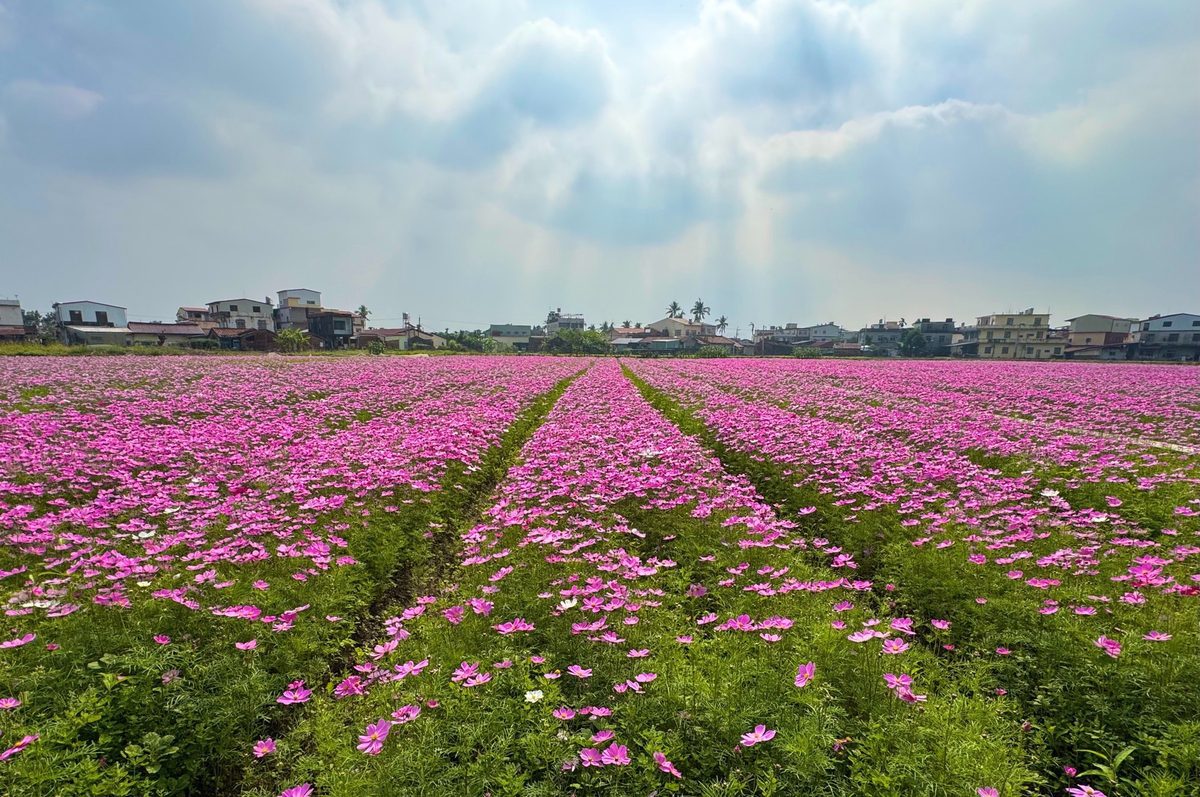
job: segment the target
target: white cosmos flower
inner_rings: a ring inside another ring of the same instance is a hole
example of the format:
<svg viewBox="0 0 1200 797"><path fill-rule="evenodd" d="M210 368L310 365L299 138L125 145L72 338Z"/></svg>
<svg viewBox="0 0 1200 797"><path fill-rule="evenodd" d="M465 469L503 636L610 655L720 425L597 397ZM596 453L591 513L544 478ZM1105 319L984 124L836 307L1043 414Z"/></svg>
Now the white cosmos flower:
<svg viewBox="0 0 1200 797"><path fill-rule="evenodd" d="M525 701L528 703L536 703L542 700L544 696L544 692L541 690L533 690L525 692Z"/></svg>

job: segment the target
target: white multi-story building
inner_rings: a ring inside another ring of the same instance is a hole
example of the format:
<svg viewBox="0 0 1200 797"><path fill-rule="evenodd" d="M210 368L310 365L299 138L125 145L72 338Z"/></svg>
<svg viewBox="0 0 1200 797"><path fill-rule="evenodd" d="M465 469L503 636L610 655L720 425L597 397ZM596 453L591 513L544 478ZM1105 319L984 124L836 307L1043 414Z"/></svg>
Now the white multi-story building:
<svg viewBox="0 0 1200 797"><path fill-rule="evenodd" d="M1136 358L1143 359L1182 360L1189 361L1200 360L1200 315L1187 313L1153 316L1140 322L1135 338L1136 342Z"/></svg>
<svg viewBox="0 0 1200 797"><path fill-rule="evenodd" d="M273 312L274 308L270 299L256 300L242 298L209 302L207 306L210 320L214 321L221 328L254 329L275 331Z"/></svg>
<svg viewBox="0 0 1200 797"><path fill-rule="evenodd" d="M692 337L717 335L716 325L700 322L696 322L681 318L668 317L648 325L653 332L663 337L680 339Z"/></svg>

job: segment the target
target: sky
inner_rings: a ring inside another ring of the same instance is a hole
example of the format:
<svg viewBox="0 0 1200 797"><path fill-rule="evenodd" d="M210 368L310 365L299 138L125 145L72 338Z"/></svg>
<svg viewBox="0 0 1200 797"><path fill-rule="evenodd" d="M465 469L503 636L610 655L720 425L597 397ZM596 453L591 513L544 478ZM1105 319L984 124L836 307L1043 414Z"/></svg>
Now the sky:
<svg viewBox="0 0 1200 797"><path fill-rule="evenodd" d="M1089 0L298 0L0 0L0 296L18 296L26 308L85 298L126 306L131 320L170 320L176 307L301 287L322 290L326 306L371 308L373 325L396 326L405 311L435 330L542 321L549 307L585 314L589 322L656 321L673 299L688 308L699 297L744 337L754 325L832 322L855 328L883 319L973 317L1034 306L1057 323L1084 311L1130 316L1200 310L1200 8L1196 0L1099 3Z"/></svg>

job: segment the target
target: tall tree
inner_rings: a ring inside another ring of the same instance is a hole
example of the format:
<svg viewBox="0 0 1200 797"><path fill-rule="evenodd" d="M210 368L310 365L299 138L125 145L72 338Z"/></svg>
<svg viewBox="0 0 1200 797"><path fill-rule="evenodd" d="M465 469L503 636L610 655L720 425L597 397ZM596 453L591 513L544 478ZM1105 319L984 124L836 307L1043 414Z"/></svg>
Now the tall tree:
<svg viewBox="0 0 1200 797"><path fill-rule="evenodd" d="M899 349L902 354L906 356L918 356L925 352L927 342L924 336L919 330L914 327L907 330L901 338L899 342Z"/></svg>
<svg viewBox="0 0 1200 797"><path fill-rule="evenodd" d="M360 304L356 311L358 315L362 317L364 321L367 319L371 312L365 304Z"/></svg>
<svg viewBox="0 0 1200 797"><path fill-rule="evenodd" d="M726 316L722 315L716 321L715 326L719 333L724 333L728 325L728 320Z"/></svg>
<svg viewBox="0 0 1200 797"><path fill-rule="evenodd" d="M666 309L667 315L670 318L681 318L684 314L682 306L676 301L672 301Z"/></svg>
<svg viewBox="0 0 1200 797"><path fill-rule="evenodd" d="M708 316L711 311L709 307L704 304L703 300L698 298L691 308L691 314L694 321L698 323L702 321L703 318Z"/></svg>
<svg viewBox="0 0 1200 797"><path fill-rule="evenodd" d="M628 328L632 326L632 324L630 320L625 320L621 323L623 327Z"/></svg>

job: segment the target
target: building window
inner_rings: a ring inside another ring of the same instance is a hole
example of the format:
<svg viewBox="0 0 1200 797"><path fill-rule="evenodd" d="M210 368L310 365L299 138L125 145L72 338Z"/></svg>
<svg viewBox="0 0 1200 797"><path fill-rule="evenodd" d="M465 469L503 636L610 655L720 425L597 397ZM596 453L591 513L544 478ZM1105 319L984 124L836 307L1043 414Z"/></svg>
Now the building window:
<svg viewBox="0 0 1200 797"><path fill-rule="evenodd" d="M231 304L230 306L229 304L229 311L232 312L236 312L239 310L239 306L235 304Z"/></svg>
<svg viewBox="0 0 1200 797"><path fill-rule="evenodd" d="M316 301L314 300L308 300L307 299L306 304L311 305L316 305Z"/></svg>
<svg viewBox="0 0 1200 797"><path fill-rule="evenodd" d="M1040 326L1040 318L1035 317L1033 320L1033 326Z"/></svg>
<svg viewBox="0 0 1200 797"><path fill-rule="evenodd" d="M1194 333L1192 334L1192 338L1193 342L1200 341L1200 333Z"/></svg>
<svg viewBox="0 0 1200 797"><path fill-rule="evenodd" d="M1030 345L1026 345L1025 350L1026 354L1031 354L1033 351L1033 347Z"/></svg>
<svg viewBox="0 0 1200 797"><path fill-rule="evenodd" d="M1057 355L1061 354L1061 347L1054 347L1053 352L1056 356Z"/></svg>
<svg viewBox="0 0 1200 797"><path fill-rule="evenodd" d="M991 354L993 349L993 347L992 346L988 346L984 348L984 353L987 354Z"/></svg>
<svg viewBox="0 0 1200 797"><path fill-rule="evenodd" d="M1011 326L1015 325L1014 324L1014 319L1010 317L1006 319L1006 325Z"/></svg>
<svg viewBox="0 0 1200 797"><path fill-rule="evenodd" d="M261 311L261 306L252 306L252 312L256 313L260 313Z"/></svg>
<svg viewBox="0 0 1200 797"><path fill-rule="evenodd" d="M1084 343L1086 344L1090 344L1092 341L1093 340L1089 337L1085 337L1085 339Z"/></svg>
<svg viewBox="0 0 1200 797"><path fill-rule="evenodd" d="M69 313L70 322L74 324L81 324L83 320L82 317L82 311L74 310L70 310Z"/></svg>
<svg viewBox="0 0 1200 797"><path fill-rule="evenodd" d="M1165 328L1171 327L1174 323L1171 321L1163 321L1162 323L1162 327Z"/></svg>
<svg viewBox="0 0 1200 797"><path fill-rule="evenodd" d="M257 328L260 330L267 330L267 322L264 320L257 320Z"/></svg>
<svg viewBox="0 0 1200 797"><path fill-rule="evenodd" d="M1200 327L1200 320L1193 320L1191 324L1192 327Z"/></svg>
<svg viewBox="0 0 1200 797"><path fill-rule="evenodd" d="M108 320L108 316L106 311L96 311L95 315L96 319L96 323L99 325L107 326L109 322Z"/></svg>
<svg viewBox="0 0 1200 797"><path fill-rule="evenodd" d="M1179 337L1179 333L1170 333L1167 337L1167 342L1174 342L1178 341Z"/></svg>
<svg viewBox="0 0 1200 797"><path fill-rule="evenodd" d="M246 323L245 319L238 318L235 322L235 327L238 329L246 329Z"/></svg>
<svg viewBox="0 0 1200 797"><path fill-rule="evenodd" d="M1007 346L1003 346L1000 353L1005 355L1009 353L1009 347Z"/></svg>

